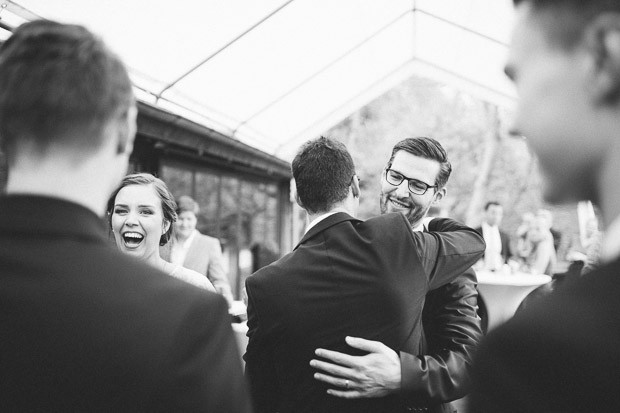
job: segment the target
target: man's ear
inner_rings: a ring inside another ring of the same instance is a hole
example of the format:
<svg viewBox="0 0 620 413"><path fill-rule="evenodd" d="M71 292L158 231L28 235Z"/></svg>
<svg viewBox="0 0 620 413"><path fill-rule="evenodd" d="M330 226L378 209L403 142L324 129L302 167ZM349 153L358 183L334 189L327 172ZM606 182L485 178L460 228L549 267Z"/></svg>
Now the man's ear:
<svg viewBox="0 0 620 413"><path fill-rule="evenodd" d="M137 109L135 106L131 106L126 113L120 116L117 122L116 136L117 140L117 154L125 154L130 155L133 150L133 144L137 130Z"/></svg>
<svg viewBox="0 0 620 413"><path fill-rule="evenodd" d="M593 71L590 84L592 93L595 100L604 103L617 103L620 99L620 13L610 13L602 13L587 25L584 34L584 44L592 58L593 64Z"/></svg>
<svg viewBox="0 0 620 413"><path fill-rule="evenodd" d="M439 203L446 195L447 193L447 189L444 187L435 192L434 198L432 203L435 204Z"/></svg>
<svg viewBox="0 0 620 413"><path fill-rule="evenodd" d="M360 179L355 174L351 182L351 188L354 198L360 198L361 192L361 190L359 185Z"/></svg>
<svg viewBox="0 0 620 413"><path fill-rule="evenodd" d="M305 209L305 208L297 192L295 190L295 199L297 204L303 209Z"/></svg>

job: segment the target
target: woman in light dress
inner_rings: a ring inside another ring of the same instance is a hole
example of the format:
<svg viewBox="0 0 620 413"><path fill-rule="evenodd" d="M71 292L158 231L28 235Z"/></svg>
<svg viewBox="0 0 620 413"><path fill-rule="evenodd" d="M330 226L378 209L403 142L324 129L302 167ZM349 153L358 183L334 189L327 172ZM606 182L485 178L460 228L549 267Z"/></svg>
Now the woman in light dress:
<svg viewBox="0 0 620 413"><path fill-rule="evenodd" d="M536 217L532 222L527 234L527 241L530 249L526 259L526 266L525 270L535 274L543 274L552 275L557 262L556 254L553 242L553 237L550 231L548 223L542 217Z"/></svg>
<svg viewBox="0 0 620 413"><path fill-rule="evenodd" d="M161 258L159 252L159 246L167 243L171 236L173 225L177 218L175 200L163 181L148 173L128 174L109 199L107 208L109 224L114 235L116 244L120 251L133 256L172 276L199 287L215 292L215 288L207 278L197 272L168 262Z"/></svg>

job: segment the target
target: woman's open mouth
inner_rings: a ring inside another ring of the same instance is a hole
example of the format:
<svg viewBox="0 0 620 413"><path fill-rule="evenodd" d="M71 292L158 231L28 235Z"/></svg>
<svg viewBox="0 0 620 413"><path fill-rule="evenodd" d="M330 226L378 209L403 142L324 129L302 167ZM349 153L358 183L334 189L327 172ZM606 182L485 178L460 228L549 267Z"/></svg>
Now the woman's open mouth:
<svg viewBox="0 0 620 413"><path fill-rule="evenodd" d="M126 247L130 249L137 248L143 240L145 236L141 234L136 232L126 232L122 234L122 238L124 243Z"/></svg>

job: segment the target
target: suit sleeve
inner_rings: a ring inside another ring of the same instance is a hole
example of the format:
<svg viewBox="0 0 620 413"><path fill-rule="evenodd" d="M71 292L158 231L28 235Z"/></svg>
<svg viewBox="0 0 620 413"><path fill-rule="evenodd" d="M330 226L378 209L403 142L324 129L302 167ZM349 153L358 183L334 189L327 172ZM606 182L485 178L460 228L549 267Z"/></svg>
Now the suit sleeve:
<svg viewBox="0 0 620 413"><path fill-rule="evenodd" d="M277 391L276 384L274 380L275 375L273 359L272 348L266 340L262 331L254 297L254 291L251 285L252 275L246 281L246 289L248 297L248 305L247 309L248 319L248 330L247 334L248 338L248 343L245 355L243 357L245 361L245 375L250 387L250 392L256 413L263 413L276 412L277 403Z"/></svg>
<svg viewBox="0 0 620 413"><path fill-rule="evenodd" d="M165 385L161 388L157 399L151 410L158 411L252 412L252 408L241 365L241 359L231 326L226 304L223 298L216 294L199 291L199 296L195 297L178 329L166 360L169 367Z"/></svg>
<svg viewBox="0 0 620 413"><path fill-rule="evenodd" d="M223 265L223 258L221 250L221 245L218 239L213 239L213 242L209 249L210 258L206 276L213 284L217 292L224 296L229 305L233 302L233 296L229 281Z"/></svg>
<svg viewBox="0 0 620 413"><path fill-rule="evenodd" d="M424 332L427 339L427 347L419 357L404 352L400 353L402 381L401 396L410 405L444 403L466 396L470 387L470 372L473 351L482 337L480 319L477 314L477 302L476 277L473 270L469 269L454 281L428 293L423 312L423 320Z"/></svg>
<svg viewBox="0 0 620 413"><path fill-rule="evenodd" d="M435 289L452 281L473 265L484 254L485 244L481 235L473 229L448 218L435 218L429 224L429 232L410 232L414 239L414 249L418 252L423 268L428 280L429 290Z"/></svg>

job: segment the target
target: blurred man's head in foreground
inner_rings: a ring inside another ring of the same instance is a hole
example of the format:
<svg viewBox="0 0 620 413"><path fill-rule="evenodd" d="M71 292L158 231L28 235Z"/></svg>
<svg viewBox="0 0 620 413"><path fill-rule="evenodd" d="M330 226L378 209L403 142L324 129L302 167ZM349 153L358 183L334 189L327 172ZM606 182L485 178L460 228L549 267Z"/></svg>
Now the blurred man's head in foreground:
<svg viewBox="0 0 620 413"><path fill-rule="evenodd" d="M525 137L538 156L543 175L545 199L553 203L590 199L598 203L606 177L614 166L608 160L618 146L616 142L620 124L620 2L616 0L515 0L517 18L505 71L516 85L519 99L513 127L514 133Z"/></svg>
<svg viewBox="0 0 620 413"><path fill-rule="evenodd" d="M102 178L114 174L115 186L126 171L127 159L132 150L136 127L135 122L136 114L135 101L129 76L121 60L98 38L82 26L40 20L23 24L17 28L10 38L0 46L0 134L2 146L7 156L9 170L26 165L54 162L76 167L91 158L103 155L109 158L101 172Z"/></svg>

